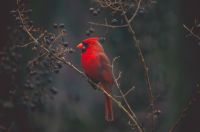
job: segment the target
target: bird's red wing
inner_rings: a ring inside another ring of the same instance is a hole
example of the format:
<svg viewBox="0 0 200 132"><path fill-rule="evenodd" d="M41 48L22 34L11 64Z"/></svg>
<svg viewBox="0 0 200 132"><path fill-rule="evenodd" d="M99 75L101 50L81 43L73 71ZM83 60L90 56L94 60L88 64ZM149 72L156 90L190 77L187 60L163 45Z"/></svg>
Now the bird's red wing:
<svg viewBox="0 0 200 132"><path fill-rule="evenodd" d="M98 69L100 77L100 82L104 82L108 84L112 85L113 81L112 73L111 64L109 59L106 55L105 53L99 53L98 56L98 60L100 61Z"/></svg>

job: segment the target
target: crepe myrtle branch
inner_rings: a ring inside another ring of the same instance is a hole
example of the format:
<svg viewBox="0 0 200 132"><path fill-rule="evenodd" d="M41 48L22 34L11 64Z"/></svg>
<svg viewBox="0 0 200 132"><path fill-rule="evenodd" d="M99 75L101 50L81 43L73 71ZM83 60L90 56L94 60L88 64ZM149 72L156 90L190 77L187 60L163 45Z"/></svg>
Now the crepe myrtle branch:
<svg viewBox="0 0 200 132"><path fill-rule="evenodd" d="M126 98L124 93L122 91L120 87L120 83L119 85L118 81L121 77L121 72L118 73L120 74L116 77L114 73L114 65L117 60L118 58L119 60L119 56L117 57L115 57L112 62L112 74L114 78L114 83L119 91L121 95L121 96L123 99L126 105L135 118L136 118L135 114L134 113L130 107L130 106Z"/></svg>
<svg viewBox="0 0 200 132"><path fill-rule="evenodd" d="M183 26L186 30L187 31L189 32L189 35L191 35L197 39L200 40L200 36L199 36L193 32L193 28L191 29L185 25L183 23Z"/></svg>
<svg viewBox="0 0 200 132"><path fill-rule="evenodd" d="M102 26L103 27L114 28L112 29L117 28L124 28L128 26L127 24L121 25L113 25L105 23L105 24L93 22L87 22L90 24L96 26Z"/></svg>
<svg viewBox="0 0 200 132"><path fill-rule="evenodd" d="M139 0L137 6L137 7L131 18L128 20L130 24L132 21L133 21L137 14L141 5L141 1L143 0Z"/></svg>
<svg viewBox="0 0 200 132"><path fill-rule="evenodd" d="M118 76L115 76L114 69L114 61L117 60L115 59L119 57L115 57L113 60L112 65L112 74L116 82L117 81L118 82L121 77L122 73L121 70L118 74ZM132 86L130 89L123 94L125 97L130 93L135 90L135 86ZM123 97L119 95L115 95L115 97L120 98L121 98ZM120 86L120 84L117 85ZM116 83L115 84L116 86Z"/></svg>
<svg viewBox="0 0 200 132"><path fill-rule="evenodd" d="M135 86L132 86L129 90L124 93L125 98L126 97L132 92L135 90ZM118 95L114 95L114 97L118 98L122 98L124 96Z"/></svg>
<svg viewBox="0 0 200 132"><path fill-rule="evenodd" d="M121 71L119 74L118 77L115 77L114 70L114 63L115 63L118 58L119 60L119 57L115 57L112 62L112 74L114 78L114 83L119 91L123 100L124 101L126 106L130 112L131 114L135 119L135 121L136 119L138 123L139 122L134 112L133 111L133 110L130 106L126 98L127 93L131 91L130 89L126 94L123 93L118 82L118 81L121 76L121 73L120 75ZM137 125L140 125L141 129L144 131L143 127L139 124Z"/></svg>
<svg viewBox="0 0 200 132"><path fill-rule="evenodd" d="M154 98L151 84L149 72L149 69L144 57L144 55L142 51L140 41L137 39L136 34L130 22L129 21L128 16L127 18L126 13L124 16L126 21L128 25L128 30L132 35L132 39L133 39L135 43L135 47L137 48L139 57L142 63L144 70L144 74L146 81L149 99L150 103L150 107L152 111L152 117L151 115L152 121L152 128L153 130L151 131L154 131L155 124L154 113L158 110L156 110L154 102Z"/></svg>
<svg viewBox="0 0 200 132"><path fill-rule="evenodd" d="M53 52L52 52L42 44L41 45L39 44L39 47L46 52L39 57L43 56L50 55L56 59L58 61L62 62L65 66L69 67L75 71L95 86L97 87L104 93L111 98L116 105L123 111L132 122L139 132L144 132L144 130L141 126L136 117L133 111L131 110L129 110L122 105L120 101L119 101L114 97L102 88L100 85L95 83L91 80L80 70L69 61L68 61L63 57L65 56L60 56L57 54ZM39 43L39 41L42 37L40 37L44 34L42 34L37 38L31 33L29 29L26 25L24 21L21 13L19 9L17 9L17 12L19 16L22 26L23 31L27 34L32 41L32 42L26 44L20 47L25 47L35 43ZM18 4L18 1L17 2Z"/></svg>

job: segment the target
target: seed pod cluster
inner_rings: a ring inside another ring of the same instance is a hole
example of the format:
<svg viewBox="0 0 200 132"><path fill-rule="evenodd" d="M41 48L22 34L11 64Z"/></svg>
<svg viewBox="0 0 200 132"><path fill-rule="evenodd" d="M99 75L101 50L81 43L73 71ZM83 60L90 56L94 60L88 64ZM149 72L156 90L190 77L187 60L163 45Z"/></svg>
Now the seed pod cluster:
<svg viewBox="0 0 200 132"><path fill-rule="evenodd" d="M15 41L4 50L6 51L0 51L1 56L0 61L2 62L0 68L0 75L6 75L4 74L12 75L11 78L15 80L10 86L9 92L10 96L16 97L20 96L20 102L28 107L35 109L35 108L40 109L44 101L45 95L48 95L51 99L60 91L53 85L54 75L59 73L63 66L63 64L55 57L62 58L76 51L70 46L70 42L67 41L67 31L64 23L56 23L52 24L53 26L54 32L49 32L41 28L35 26L33 21L28 17L32 14L32 9L28 9L25 5L22 0L19 0L18 6L16 10L9 11L14 18L16 24L13 31L16 35L11 35L17 39L10 39ZM16 86L16 80L18 81L17 73L23 73L24 79L19 81L22 83ZM28 51L30 55L27 60L26 54L24 54L21 51ZM23 66L19 66L19 60L23 60L24 56L26 58L23 62ZM24 63L26 60L28 64L24 65ZM19 50L21 52L15 52Z"/></svg>

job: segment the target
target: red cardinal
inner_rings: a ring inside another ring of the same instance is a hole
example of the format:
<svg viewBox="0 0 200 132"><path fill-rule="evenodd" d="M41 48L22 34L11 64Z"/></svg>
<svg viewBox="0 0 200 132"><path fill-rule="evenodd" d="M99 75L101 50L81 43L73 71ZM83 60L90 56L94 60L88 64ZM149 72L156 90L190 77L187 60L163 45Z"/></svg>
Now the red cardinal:
<svg viewBox="0 0 200 132"><path fill-rule="evenodd" d="M108 88L111 87L113 83L113 79L111 69L111 65L109 59L104 51L104 50L99 41L99 38L90 38L83 40L79 45L78 43L77 48L82 49L81 60L82 67L86 75L93 81L103 88L106 92L111 93L111 90ZM105 93L105 120L109 121L113 121L114 120L112 106L112 101L110 97L108 97Z"/></svg>

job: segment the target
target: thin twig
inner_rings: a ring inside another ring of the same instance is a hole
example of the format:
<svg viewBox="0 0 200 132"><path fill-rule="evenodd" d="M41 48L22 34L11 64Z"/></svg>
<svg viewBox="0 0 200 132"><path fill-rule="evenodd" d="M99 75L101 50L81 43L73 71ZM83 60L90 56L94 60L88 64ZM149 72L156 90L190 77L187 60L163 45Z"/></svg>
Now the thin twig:
<svg viewBox="0 0 200 132"><path fill-rule="evenodd" d="M38 38L38 39L27 43L22 45L17 45L17 46L22 48L25 47L26 47L36 42L41 39L44 35L45 34L41 34ZM28 29L27 31L29 31Z"/></svg>
<svg viewBox="0 0 200 132"><path fill-rule="evenodd" d="M199 40L200 40L200 36L197 35L190 29L185 25L183 23L183 27L193 36Z"/></svg>
<svg viewBox="0 0 200 132"><path fill-rule="evenodd" d="M139 122L134 112L133 111L133 110L130 106L127 100L125 95L122 91L119 85L118 80L119 79L120 75L117 80L117 78L115 78L114 69L114 64L117 59L119 59L119 57L115 57L112 62L112 74L114 78L114 82L120 93L128 109L131 113L131 114L135 119L138 123L138 124L141 128L143 132L144 131L143 127L142 127L140 123L139 125Z"/></svg>
<svg viewBox="0 0 200 132"><path fill-rule="evenodd" d="M33 36L25 25L24 22L24 20L23 20L20 12L18 8L17 11L23 26L23 30L30 36L32 40L34 40L35 43L38 43L38 40L35 38Z"/></svg>
<svg viewBox="0 0 200 132"><path fill-rule="evenodd" d="M116 95L114 96L118 98L122 98L124 97L122 96L127 97L129 93L130 93L135 90L135 87L130 88L128 91L125 92L123 96L120 95Z"/></svg>
<svg viewBox="0 0 200 132"><path fill-rule="evenodd" d="M129 23L131 23L133 21L137 14L139 10L141 3L142 0L139 0L138 3L137 7L131 18L129 19Z"/></svg>
<svg viewBox="0 0 200 132"><path fill-rule="evenodd" d="M30 42L29 42L25 44L21 45L17 45L17 47L22 47L20 48L26 47L36 42L34 41Z"/></svg>
<svg viewBox="0 0 200 132"><path fill-rule="evenodd" d="M129 21L128 16L127 18L126 14L124 14L125 19L128 25L128 30L132 35L132 39L133 39L135 43L135 47L137 48L140 59L142 62L144 70L144 73L145 77L148 90L148 94L150 103L150 106L152 110L152 131L154 131L155 124L154 113L155 109L154 102L154 97L153 95L151 83L149 75L149 69L145 61L143 53L140 46L140 41L136 38L136 34L130 22Z"/></svg>
<svg viewBox="0 0 200 132"><path fill-rule="evenodd" d="M92 25L105 27L114 28L123 28L129 26L127 24L123 25L116 25L106 24L108 23L105 24L92 22L87 22Z"/></svg>

